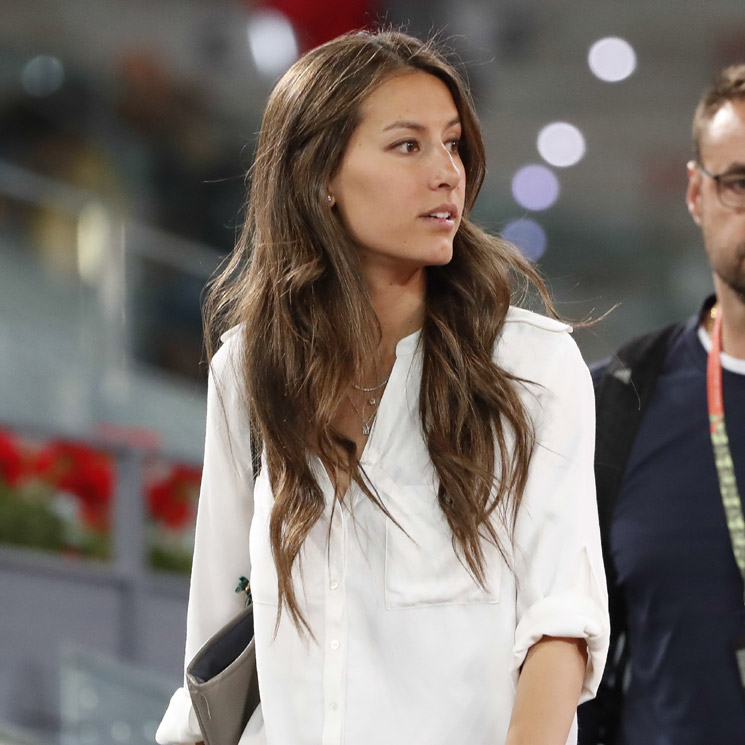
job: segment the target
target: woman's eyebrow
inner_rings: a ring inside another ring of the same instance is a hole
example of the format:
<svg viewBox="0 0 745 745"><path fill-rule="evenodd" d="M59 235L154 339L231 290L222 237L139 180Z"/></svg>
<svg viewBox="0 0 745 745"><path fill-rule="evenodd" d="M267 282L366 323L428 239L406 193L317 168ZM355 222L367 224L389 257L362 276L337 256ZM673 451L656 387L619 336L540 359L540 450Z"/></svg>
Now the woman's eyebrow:
<svg viewBox="0 0 745 745"><path fill-rule="evenodd" d="M387 126L382 129L383 132L398 128L405 129L410 129L416 131L422 131L426 129L426 127L420 123L406 120L398 120ZM445 129L452 127L460 123L460 118L456 117L446 124Z"/></svg>

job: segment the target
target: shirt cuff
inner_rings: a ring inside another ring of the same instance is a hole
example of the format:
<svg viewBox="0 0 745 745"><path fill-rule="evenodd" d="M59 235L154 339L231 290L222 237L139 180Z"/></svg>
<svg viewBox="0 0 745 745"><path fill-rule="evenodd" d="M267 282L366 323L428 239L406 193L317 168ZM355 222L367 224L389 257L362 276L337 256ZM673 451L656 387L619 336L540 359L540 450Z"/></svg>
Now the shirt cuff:
<svg viewBox="0 0 745 745"><path fill-rule="evenodd" d="M579 703L586 701L594 697L604 669L609 644L610 630L607 614L601 606L590 597L576 592L565 592L546 597L535 603L525 614L517 626L513 651L512 676L516 686L520 669L530 648L544 636L574 638L586 639L588 650L588 656L585 677Z"/></svg>
<svg viewBox="0 0 745 745"><path fill-rule="evenodd" d="M169 705L157 730L155 738L158 745L176 745L199 742L203 739L189 693L184 687L176 690L171 699Z"/></svg>

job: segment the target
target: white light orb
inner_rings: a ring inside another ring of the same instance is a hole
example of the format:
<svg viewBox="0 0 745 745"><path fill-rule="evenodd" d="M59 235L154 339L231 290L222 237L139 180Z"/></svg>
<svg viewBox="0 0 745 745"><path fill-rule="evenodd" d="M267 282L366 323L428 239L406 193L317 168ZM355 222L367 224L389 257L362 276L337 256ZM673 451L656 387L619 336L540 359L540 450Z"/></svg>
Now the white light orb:
<svg viewBox="0 0 745 745"><path fill-rule="evenodd" d="M533 211L540 211L549 208L557 201L560 191L559 181L555 174L546 166L535 164L531 164L522 167L514 175L512 181L512 193L517 203L526 209Z"/></svg>
<svg viewBox="0 0 745 745"><path fill-rule="evenodd" d="M64 82L64 68L59 58L43 55L30 59L23 68L21 74L21 84L26 93L36 97L44 97L52 94L61 88Z"/></svg>
<svg viewBox="0 0 745 745"><path fill-rule="evenodd" d="M589 66L594 75L605 82L619 82L629 77L635 71L637 62L635 52L630 43L620 37L606 37L595 42L589 50L588 61Z"/></svg>
<svg viewBox="0 0 745 745"><path fill-rule="evenodd" d="M287 17L278 11L270 10L257 10L252 13L247 30L250 51L258 71L267 78L272 78L282 74L297 60L299 52L297 40L291 24Z"/></svg>
<svg viewBox="0 0 745 745"><path fill-rule="evenodd" d="M566 122L554 122L544 127L540 132L537 139L537 148L540 154L546 162L553 166L560 167L567 167L575 165L583 158L586 150L584 137L579 129L575 126Z"/></svg>
<svg viewBox="0 0 745 745"><path fill-rule="evenodd" d="M542 226L534 220L527 218L518 218L507 223L502 233L503 238L517 246L527 259L534 262L540 259L545 252L547 245L547 236Z"/></svg>

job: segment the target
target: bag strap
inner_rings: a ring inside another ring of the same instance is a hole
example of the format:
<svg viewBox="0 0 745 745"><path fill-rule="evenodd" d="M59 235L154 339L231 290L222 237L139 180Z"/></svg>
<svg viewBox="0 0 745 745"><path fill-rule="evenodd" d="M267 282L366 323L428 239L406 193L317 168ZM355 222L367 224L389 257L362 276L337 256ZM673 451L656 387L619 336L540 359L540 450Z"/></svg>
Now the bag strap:
<svg viewBox="0 0 745 745"><path fill-rule="evenodd" d="M632 340L621 347L614 356L594 370L596 401L596 437L595 468L599 521L608 587L611 622L611 643L606 668L595 700L580 707L579 745L609 745L615 741L619 729L624 683L628 662L625 601L617 585L617 574L610 551L610 536L613 512L631 451L642 420L650 401L670 347L685 326L686 321L676 323Z"/></svg>

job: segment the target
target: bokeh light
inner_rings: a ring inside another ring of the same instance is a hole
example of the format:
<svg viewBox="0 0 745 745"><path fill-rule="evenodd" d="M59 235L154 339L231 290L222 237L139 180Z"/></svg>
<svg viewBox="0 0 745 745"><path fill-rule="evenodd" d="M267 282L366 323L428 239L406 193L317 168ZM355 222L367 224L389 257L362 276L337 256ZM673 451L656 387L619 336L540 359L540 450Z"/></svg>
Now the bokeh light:
<svg viewBox="0 0 745 745"><path fill-rule="evenodd" d="M526 258L533 262L539 260L545 252L547 245L547 236L542 226L534 220L527 218L518 218L507 223L502 233L503 238L517 246Z"/></svg>
<svg viewBox="0 0 745 745"><path fill-rule="evenodd" d="M253 11L247 28L249 46L255 64L259 73L268 78L273 78L283 73L297 60L299 52L297 40L290 21L282 13L272 10L261 10Z"/></svg>
<svg viewBox="0 0 745 745"><path fill-rule="evenodd" d="M597 41L591 46L588 57L588 64L594 75L605 82L619 82L629 77L634 71L636 67L636 54L632 46L624 39L617 37L607 37Z"/></svg>
<svg viewBox="0 0 745 745"><path fill-rule="evenodd" d="M535 164L530 164L519 169L512 178L512 194L519 205L532 211L544 210L552 206L558 198L560 191L559 181L554 173L546 166Z"/></svg>
<svg viewBox="0 0 745 745"><path fill-rule="evenodd" d="M21 84L26 93L33 96L42 97L50 95L60 89L64 82L64 68L59 58L43 55L30 59L23 68L21 74Z"/></svg>
<svg viewBox="0 0 745 745"><path fill-rule="evenodd" d="M571 167L581 160L585 153L585 140L580 130L575 126L566 122L555 122L546 126L540 131L537 141L537 147L540 154L548 164L558 167Z"/></svg>

